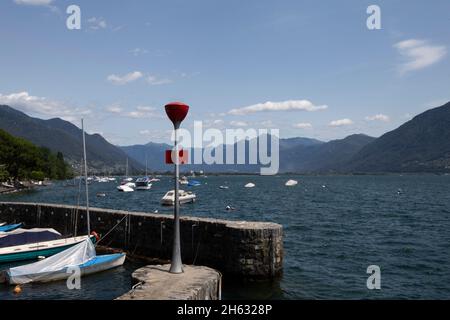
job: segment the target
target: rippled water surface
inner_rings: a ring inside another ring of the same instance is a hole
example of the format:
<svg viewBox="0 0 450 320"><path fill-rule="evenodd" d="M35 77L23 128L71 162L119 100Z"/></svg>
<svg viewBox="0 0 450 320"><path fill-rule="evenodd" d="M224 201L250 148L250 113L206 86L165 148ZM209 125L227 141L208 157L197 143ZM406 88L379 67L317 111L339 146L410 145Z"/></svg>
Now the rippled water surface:
<svg viewBox="0 0 450 320"><path fill-rule="evenodd" d="M182 214L187 215L242 220L272 221L283 225L285 257L283 277L278 281L270 283L237 283L225 278L224 298L259 298L314 299L332 298L347 299L374 298L427 298L450 299L450 176L425 175L411 176L392 175L388 176L280 176L272 177L250 176L213 176L197 178L203 184L189 189L196 191L198 200L195 204L182 206ZM124 267L83 279L83 290L68 292L64 283L27 286L20 298L47 298L112 299L129 290L131 283L130 273L138 266L127 264ZM170 209L160 207L159 200L172 185L170 178L164 177L149 191L126 193L116 192L114 183L91 183L90 190L92 206L127 210L170 213ZM77 204L78 187L64 187L62 182L39 190L20 194L0 196L0 201L23 201ZM366 286L367 275L366 270L369 265L378 265L381 269L381 290L375 291L368 290ZM0 287L0 299L14 298L10 288ZM286 188L283 183L292 178L300 181L296 187ZM243 188L247 182L254 182L257 187L250 189ZM106 197L98 199L95 195L99 192L106 192ZM236 211L225 211L227 205L235 207ZM219 189L219 185L229 185L229 190Z"/></svg>

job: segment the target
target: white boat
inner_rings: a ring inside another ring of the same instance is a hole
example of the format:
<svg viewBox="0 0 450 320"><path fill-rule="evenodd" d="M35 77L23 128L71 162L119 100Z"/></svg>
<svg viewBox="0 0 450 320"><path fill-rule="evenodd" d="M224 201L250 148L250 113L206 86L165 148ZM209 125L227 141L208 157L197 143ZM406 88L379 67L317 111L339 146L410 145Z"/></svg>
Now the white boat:
<svg viewBox="0 0 450 320"><path fill-rule="evenodd" d="M189 203L194 203L196 199L196 195L192 192L185 191L183 190L179 190L179 200L180 204ZM176 191L172 190L166 193L162 199L161 202L162 205L167 205L171 206L175 204L175 192Z"/></svg>
<svg viewBox="0 0 450 320"><path fill-rule="evenodd" d="M1 221L0 226L4 226L6 223L7 222L2 222Z"/></svg>
<svg viewBox="0 0 450 320"><path fill-rule="evenodd" d="M141 177L143 178L138 178L135 183L135 186L136 190L150 190L152 186L152 185L150 182L150 178L148 177Z"/></svg>
<svg viewBox="0 0 450 320"><path fill-rule="evenodd" d="M5 281L10 284L15 285L31 283L44 283L53 281L64 280L68 278L78 269L81 276L97 273L123 265L126 257L124 253L97 256L94 245L91 240L87 239L86 240L68 249L53 256L31 264L8 269L2 273Z"/></svg>
<svg viewBox="0 0 450 320"><path fill-rule="evenodd" d="M186 176L183 176L179 181L179 182L181 185L185 185L189 184L189 181Z"/></svg>
<svg viewBox="0 0 450 320"><path fill-rule="evenodd" d="M292 186L296 186L298 183L298 181L294 180L288 180L285 184L285 186L292 187Z"/></svg>
<svg viewBox="0 0 450 320"><path fill-rule="evenodd" d="M87 239L94 237L85 235L77 237L65 238L47 241L43 241L11 246L0 248L0 263L5 263L21 261L26 260L34 260L41 256L48 257L58 253L84 241Z"/></svg>
<svg viewBox="0 0 450 320"><path fill-rule="evenodd" d="M117 186L117 190L121 192L134 192L134 189L131 187L125 184L126 185L123 185Z"/></svg>
<svg viewBox="0 0 450 320"><path fill-rule="evenodd" d="M253 183L249 183L245 185L245 188L251 188L255 187L255 184Z"/></svg>
<svg viewBox="0 0 450 320"><path fill-rule="evenodd" d="M227 186L219 186L220 189L229 189L229 187Z"/></svg>
<svg viewBox="0 0 450 320"><path fill-rule="evenodd" d="M157 178L152 178L152 180L151 178L149 182L158 182L161 180Z"/></svg>

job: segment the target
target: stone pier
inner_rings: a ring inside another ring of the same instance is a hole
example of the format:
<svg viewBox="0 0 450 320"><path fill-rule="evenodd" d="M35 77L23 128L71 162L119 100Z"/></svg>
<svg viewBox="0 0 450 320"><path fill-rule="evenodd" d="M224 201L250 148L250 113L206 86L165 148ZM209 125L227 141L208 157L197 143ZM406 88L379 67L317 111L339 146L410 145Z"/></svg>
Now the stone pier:
<svg viewBox="0 0 450 320"><path fill-rule="evenodd" d="M183 265L184 272L180 274L169 274L170 264L164 265L156 265L143 267L135 271L132 276L136 284L132 290L116 300L221 300L221 281L222 277L220 273L210 268L201 266L193 266Z"/></svg>
<svg viewBox="0 0 450 320"><path fill-rule="evenodd" d="M270 279L278 276L282 273L283 261L283 230L281 225L274 223L262 222L233 221L217 219L189 217L183 216L181 220L181 249L183 262L187 264L206 266L220 271L224 276L230 275L236 278ZM126 251L130 257L134 255L150 258L155 258L168 261L171 257L173 230L173 216L169 215L139 212L132 212L95 208L90 208L91 228L102 236L113 229L101 243L102 246ZM39 227L44 228L54 228L65 236L71 236L76 228L78 235L86 234L86 213L84 209L72 206L36 203L22 203L0 202L0 221L11 223L23 222L25 228ZM152 269L151 276L158 274L157 270ZM193 267L195 271L203 267Z"/></svg>

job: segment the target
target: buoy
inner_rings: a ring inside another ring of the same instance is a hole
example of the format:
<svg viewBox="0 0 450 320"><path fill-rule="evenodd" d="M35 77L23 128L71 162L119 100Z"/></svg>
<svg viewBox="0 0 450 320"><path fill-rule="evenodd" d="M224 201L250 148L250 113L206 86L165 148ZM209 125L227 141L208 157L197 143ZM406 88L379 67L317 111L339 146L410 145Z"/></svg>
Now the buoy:
<svg viewBox="0 0 450 320"><path fill-rule="evenodd" d="M18 285L14 288L13 293L17 295L18 295L22 293L22 287L21 289L20 285Z"/></svg>

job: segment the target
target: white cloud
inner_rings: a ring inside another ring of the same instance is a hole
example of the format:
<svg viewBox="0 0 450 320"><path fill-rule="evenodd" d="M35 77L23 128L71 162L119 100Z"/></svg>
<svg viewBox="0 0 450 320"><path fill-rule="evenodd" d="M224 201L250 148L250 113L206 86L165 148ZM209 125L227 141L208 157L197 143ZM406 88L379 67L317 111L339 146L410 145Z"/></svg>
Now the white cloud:
<svg viewBox="0 0 450 320"><path fill-rule="evenodd" d="M119 76L114 74L108 76L107 79L110 82L116 85L124 85L131 82L135 81L143 77L143 74L139 71L133 71L135 72L131 72L123 76Z"/></svg>
<svg viewBox="0 0 450 320"><path fill-rule="evenodd" d="M240 108L232 109L228 113L232 115L245 115L258 112L269 111L288 111L292 110L307 111L314 111L323 110L328 108L326 105L316 106L308 100L287 100L289 101L277 102L269 102L261 103Z"/></svg>
<svg viewBox="0 0 450 320"><path fill-rule="evenodd" d="M19 5L24 5L41 6L48 6L55 0L14 0L15 3Z"/></svg>
<svg viewBox="0 0 450 320"><path fill-rule="evenodd" d="M160 85L169 84L173 82L169 79L161 79L155 76L149 75L147 78L147 82L151 85Z"/></svg>
<svg viewBox="0 0 450 320"><path fill-rule="evenodd" d="M141 118L161 118L162 116L155 111L157 110L153 107L147 106L138 106L134 111L128 112L124 114L123 115L130 118L140 119Z"/></svg>
<svg viewBox="0 0 450 320"><path fill-rule="evenodd" d="M267 128L271 128L275 127L275 125L272 120L265 120L260 123L263 127Z"/></svg>
<svg viewBox="0 0 450 320"><path fill-rule="evenodd" d="M249 125L246 122L242 121L231 121L230 124L231 126L236 127L245 127Z"/></svg>
<svg viewBox="0 0 450 320"><path fill-rule="evenodd" d="M351 119L345 118L346 119L342 119L331 121L329 124L329 126L336 127L351 125L353 124L353 121Z"/></svg>
<svg viewBox="0 0 450 320"><path fill-rule="evenodd" d="M0 94L0 104L8 105L31 115L47 118L58 117L68 121L72 121L79 120L81 116L86 116L90 114L92 110L71 107L61 102L48 99L44 97L33 96L24 91L7 95Z"/></svg>
<svg viewBox="0 0 450 320"><path fill-rule="evenodd" d="M312 128L312 124L310 123L297 123L293 125L294 128L303 129L310 129Z"/></svg>
<svg viewBox="0 0 450 320"><path fill-rule="evenodd" d="M225 123L224 122L224 121L220 119L216 119L218 120L214 120L213 123L217 125Z"/></svg>
<svg viewBox="0 0 450 320"><path fill-rule="evenodd" d="M105 19L100 17L92 17L87 20L89 24L89 28L95 30L101 29L105 29L107 28L107 24Z"/></svg>
<svg viewBox="0 0 450 320"><path fill-rule="evenodd" d="M407 61L399 66L399 72L402 74L413 71L425 68L434 64L440 61L446 55L447 51L445 46L430 45L428 41L413 39L409 39L396 43L394 46L405 59Z"/></svg>
<svg viewBox="0 0 450 320"><path fill-rule="evenodd" d="M389 116L382 114L376 114L378 115L368 116L365 119L368 121L376 121L389 122L390 120Z"/></svg>
<svg viewBox="0 0 450 320"><path fill-rule="evenodd" d="M132 50L130 50L130 54L131 53L135 56L143 55L148 53L148 50L140 48L135 48Z"/></svg>
<svg viewBox="0 0 450 320"><path fill-rule="evenodd" d="M107 107L106 110L107 111L111 113L117 114L121 113L123 109L120 106L116 105L112 105L114 106Z"/></svg>

